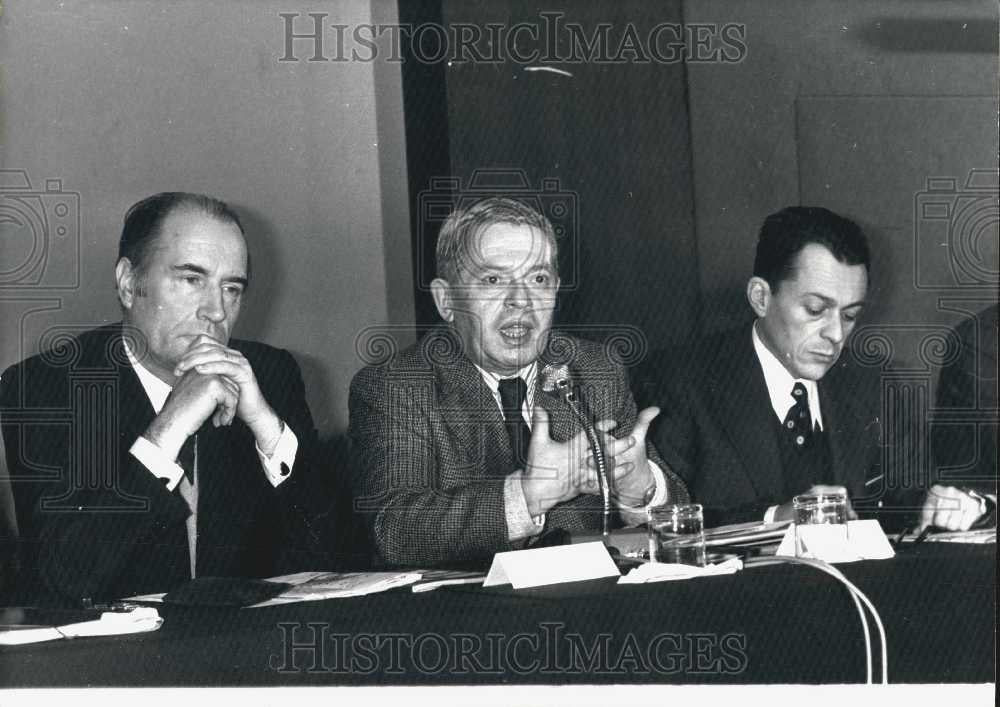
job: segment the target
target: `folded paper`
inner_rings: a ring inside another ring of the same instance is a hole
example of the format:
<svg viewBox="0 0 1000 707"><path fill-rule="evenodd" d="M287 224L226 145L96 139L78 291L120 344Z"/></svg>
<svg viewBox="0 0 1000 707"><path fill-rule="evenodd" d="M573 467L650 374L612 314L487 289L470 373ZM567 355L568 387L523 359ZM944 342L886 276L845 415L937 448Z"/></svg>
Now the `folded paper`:
<svg viewBox="0 0 1000 707"><path fill-rule="evenodd" d="M621 575L602 542L585 543L497 553L483 585L487 587L497 585L510 584L517 589Z"/></svg>
<svg viewBox="0 0 1000 707"><path fill-rule="evenodd" d="M873 559L887 559L896 555L877 520L853 520L844 525L830 524L803 525L798 527L799 541L803 544L807 557L818 559L831 563L842 563ZM775 554L779 556L796 557L796 527L793 523L787 530Z"/></svg>

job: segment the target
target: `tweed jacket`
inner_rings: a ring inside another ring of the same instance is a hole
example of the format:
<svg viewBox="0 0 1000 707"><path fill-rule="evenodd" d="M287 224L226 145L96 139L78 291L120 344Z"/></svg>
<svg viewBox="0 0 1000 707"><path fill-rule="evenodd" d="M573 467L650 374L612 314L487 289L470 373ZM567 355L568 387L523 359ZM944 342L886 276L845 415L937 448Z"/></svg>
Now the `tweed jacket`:
<svg viewBox="0 0 1000 707"><path fill-rule="evenodd" d="M356 509L366 518L377 553L383 562L393 565L418 565L490 558L494 553L525 547L525 542L510 543L505 512L504 481L516 469L501 413L489 388L449 328L436 328L411 347L357 373L352 383L350 397L350 432L354 452L352 470ZM618 437L630 432L638 416L624 369L598 344L553 332L539 363L567 362L594 417L616 419ZM599 530L603 506L598 495L582 495L552 508L546 515L546 530ZM537 390L534 404L543 406L550 415L550 432L554 440L564 442L582 430L561 401ZM650 445L648 455L665 471L672 499L686 499L686 490Z"/></svg>

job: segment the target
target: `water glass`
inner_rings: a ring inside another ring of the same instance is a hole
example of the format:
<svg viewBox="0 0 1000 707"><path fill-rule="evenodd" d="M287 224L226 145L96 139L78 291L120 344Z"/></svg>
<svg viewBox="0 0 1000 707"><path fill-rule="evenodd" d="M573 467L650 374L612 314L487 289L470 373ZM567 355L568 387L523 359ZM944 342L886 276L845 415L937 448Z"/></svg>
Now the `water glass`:
<svg viewBox="0 0 1000 707"><path fill-rule="evenodd" d="M846 494L835 493L833 494L806 494L793 497L793 514L796 540L795 547L796 556L810 558L814 556L803 541L803 527L820 525L835 526L822 531L823 535L833 539L847 539L848 503ZM806 532L815 534L819 531L810 530Z"/></svg>
<svg viewBox="0 0 1000 707"><path fill-rule="evenodd" d="M648 533L650 549L650 561L657 562L704 566L706 562L703 510L701 504L674 504L653 508L648 511Z"/></svg>

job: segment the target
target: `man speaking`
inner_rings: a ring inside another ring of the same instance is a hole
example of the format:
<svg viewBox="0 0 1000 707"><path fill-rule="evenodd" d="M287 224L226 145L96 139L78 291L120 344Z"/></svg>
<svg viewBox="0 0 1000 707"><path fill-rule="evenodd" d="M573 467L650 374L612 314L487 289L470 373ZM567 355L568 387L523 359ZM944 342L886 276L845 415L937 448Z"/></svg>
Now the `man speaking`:
<svg viewBox="0 0 1000 707"><path fill-rule="evenodd" d="M686 491L644 439L656 408L637 413L624 370L598 344L550 332L558 287L557 246L549 220L524 203L506 198L488 198L454 212L443 225L437 242L437 277L431 285L435 304L445 325L430 332L414 346L358 373L350 389L350 431L356 454L353 469L356 508L365 513L380 560L391 565L416 565L488 558L494 553L524 547L547 530L597 530L603 525L599 483L584 432L563 401L544 392L553 363L572 373L605 441L617 520L629 525L644 521L646 504L686 500Z"/></svg>
<svg viewBox="0 0 1000 707"><path fill-rule="evenodd" d="M248 251L239 217L224 203L207 196L185 193L160 193L137 202L126 214L114 276L124 321L91 330L6 370L1 380L0 411L24 554L22 585L41 583L64 598L111 597L166 590L201 575L265 576L294 563L295 552L306 550L313 535L312 518L303 505L310 479L307 461L316 436L298 367L289 352L230 338L249 283Z"/></svg>

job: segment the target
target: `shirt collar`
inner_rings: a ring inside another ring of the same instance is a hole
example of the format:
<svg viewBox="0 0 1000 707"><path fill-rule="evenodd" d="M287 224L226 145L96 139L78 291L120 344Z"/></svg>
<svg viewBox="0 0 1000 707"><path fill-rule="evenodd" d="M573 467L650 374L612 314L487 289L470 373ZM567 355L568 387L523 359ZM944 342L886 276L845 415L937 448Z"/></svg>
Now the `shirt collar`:
<svg viewBox="0 0 1000 707"><path fill-rule="evenodd" d="M752 328L752 342L756 355L761 366L772 407L779 420L783 422L789 410L796 402L791 392L795 383L802 383L807 391L810 413L814 426L823 429L818 387L816 381L793 377L782 363L764 344L758 335L756 321Z"/></svg>
<svg viewBox="0 0 1000 707"><path fill-rule="evenodd" d="M131 350L126 337L122 338L126 355L153 407L156 414L160 413L173 387L164 382L140 363Z"/></svg>
<svg viewBox="0 0 1000 707"><path fill-rule="evenodd" d="M524 380L528 391L527 395L529 399L532 397L534 380L537 374L537 360L522 368L517 372L517 376ZM499 383L502 378L474 364L474 365L495 397L499 395Z"/></svg>

